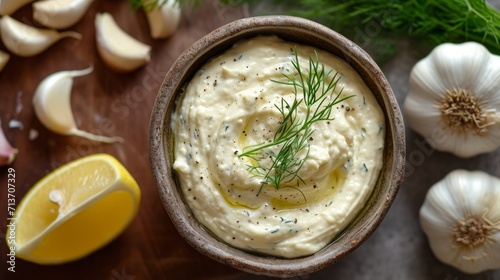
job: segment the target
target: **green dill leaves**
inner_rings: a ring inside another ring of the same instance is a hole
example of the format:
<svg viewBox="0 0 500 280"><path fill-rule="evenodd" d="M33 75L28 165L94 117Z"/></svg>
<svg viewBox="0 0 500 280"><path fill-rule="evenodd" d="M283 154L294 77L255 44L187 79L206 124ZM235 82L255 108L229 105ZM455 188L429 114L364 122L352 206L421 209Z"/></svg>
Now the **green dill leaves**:
<svg viewBox="0 0 500 280"><path fill-rule="evenodd" d="M348 1L336 0L300 0L296 1L272 0L273 5L283 7L286 14L308 18L322 23L347 36L374 56L377 61L386 61L397 52L398 40L403 37L417 38L421 49L425 46L421 42L422 40L432 46L447 42L458 43L468 41L475 41L481 43L493 53L500 54L500 12L483 0L352 0Z"/></svg>
<svg viewBox="0 0 500 280"><path fill-rule="evenodd" d="M294 100L288 101L282 96L280 103L274 105L281 115L282 119L271 142L245 147L242 153L238 157L248 157L251 162L249 169L250 173L262 177L261 186L272 185L278 190L281 185L297 181L297 186L303 181L298 174L309 154L310 142L314 133L313 124L320 121L332 121L331 113L334 106L351 96L341 98L342 89L335 95L336 88L341 76L332 70L326 71L324 64L320 63L317 51L315 59L309 57L307 70L300 66L297 50L294 50L294 56L291 62L294 69L294 73L284 75L285 81L273 80L275 82L293 87ZM302 104L306 107L305 116L299 116L299 109ZM264 164L271 162L270 167Z"/></svg>

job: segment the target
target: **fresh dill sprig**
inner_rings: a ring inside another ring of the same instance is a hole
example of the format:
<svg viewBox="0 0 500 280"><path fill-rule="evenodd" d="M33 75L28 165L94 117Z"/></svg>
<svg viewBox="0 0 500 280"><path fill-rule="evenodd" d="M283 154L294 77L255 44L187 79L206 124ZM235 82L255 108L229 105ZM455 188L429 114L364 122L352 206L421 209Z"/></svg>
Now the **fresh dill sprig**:
<svg viewBox="0 0 500 280"><path fill-rule="evenodd" d="M376 40L376 37L392 35L408 35L414 37L426 39L434 45L446 42L460 42L472 40L483 44L493 53L500 54L500 12L489 5L483 0L443 0L439 1L431 0L356 0L347 2L336 13L344 16L333 18L331 14L323 13L317 8L307 16L321 17L330 26L340 25L343 30L353 30L356 25L352 22L357 22L358 37L361 31L372 40ZM369 34L375 31L377 27L390 33ZM300 0L311 9L310 1ZM306 7L301 8L303 12Z"/></svg>
<svg viewBox="0 0 500 280"><path fill-rule="evenodd" d="M317 52L315 60L309 57L308 69L302 69L300 65L296 48L291 63L297 73L285 74L286 81L271 80L277 83L292 86L294 98L291 102L282 97L281 102L275 106L282 116L280 124L274 135L272 142L255 145L244 148L244 152L237 157L247 157L251 159L249 167L250 172L263 177L261 190L264 185L273 185L278 190L283 183L289 183L297 179L297 186L302 180L298 174L308 156L310 146L309 142L314 132L312 125L318 121L332 121L331 113L333 106L352 96L341 98L342 89L334 98L333 96L340 78L338 72L332 75L333 69L326 71L324 64L320 64ZM299 116L299 106L303 103L307 107L304 117ZM265 166L261 163L270 158L271 166Z"/></svg>

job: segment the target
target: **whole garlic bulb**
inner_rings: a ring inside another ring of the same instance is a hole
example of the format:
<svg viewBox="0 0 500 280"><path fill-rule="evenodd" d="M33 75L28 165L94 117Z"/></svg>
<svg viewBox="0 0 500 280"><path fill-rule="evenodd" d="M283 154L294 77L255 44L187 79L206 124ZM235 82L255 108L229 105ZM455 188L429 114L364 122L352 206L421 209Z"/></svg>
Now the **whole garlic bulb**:
<svg viewBox="0 0 500 280"><path fill-rule="evenodd" d="M468 171L459 169L451 172L443 179L432 186L429 190L420 211L420 224L429 241L429 245L437 258L441 261L467 273L478 273L485 270L500 268L500 179L481 171Z"/></svg>
<svg viewBox="0 0 500 280"><path fill-rule="evenodd" d="M500 146L500 57L492 54L481 44L473 42L467 42L460 44L445 43L438 46L426 57L417 63L412 70L410 76L410 89L404 104L404 109L409 126L424 137L433 148L440 151L450 152L460 157L465 158L492 151Z"/></svg>

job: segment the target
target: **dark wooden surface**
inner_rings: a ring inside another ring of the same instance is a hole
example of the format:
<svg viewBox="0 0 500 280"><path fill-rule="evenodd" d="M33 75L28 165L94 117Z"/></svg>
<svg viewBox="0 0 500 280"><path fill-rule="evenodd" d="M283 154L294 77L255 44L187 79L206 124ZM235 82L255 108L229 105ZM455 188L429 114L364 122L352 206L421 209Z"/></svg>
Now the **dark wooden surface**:
<svg viewBox="0 0 500 280"><path fill-rule="evenodd" d="M150 38L147 22L143 12L132 12L126 0L100 0L94 2L82 20L70 29L83 33L83 40L64 39L38 56L27 58L12 56L10 61L0 74L0 114L3 129L10 143L20 151L11 167L15 169L16 179L16 205L32 185L47 173L64 163L89 154L105 152L113 155L122 162L139 183L142 193L141 206L137 217L126 231L110 244L85 258L68 264L52 266L42 266L16 259L14 273L7 271L7 247L4 237L7 226L7 167L0 167L0 242L1 252L0 279L114 279L118 280L145 279L224 279L238 277L244 274L201 255L187 244L176 231L162 206L150 168L148 149L148 131L151 109L164 76L176 58L195 41L223 24L247 15L245 8L219 7L216 1L209 1L196 10L184 10L179 28L172 38L160 40L154 40ZM35 90L40 81L53 72L86 68L92 64L95 72L75 79L72 94L72 106L78 125L82 129L100 134L121 136L127 141L123 144L98 145L81 138L56 135L42 126L35 116L31 101ZM103 64L95 50L94 15L99 12L109 12L114 16L119 26L136 38L152 46L152 59L148 65L132 73L120 74L113 72ZM36 25L32 19L32 9L28 4L12 16L25 23ZM13 119L22 121L23 129L8 128L8 122ZM35 140L29 140L29 133L32 128L40 134ZM5 47L0 44L0 49L6 51Z"/></svg>

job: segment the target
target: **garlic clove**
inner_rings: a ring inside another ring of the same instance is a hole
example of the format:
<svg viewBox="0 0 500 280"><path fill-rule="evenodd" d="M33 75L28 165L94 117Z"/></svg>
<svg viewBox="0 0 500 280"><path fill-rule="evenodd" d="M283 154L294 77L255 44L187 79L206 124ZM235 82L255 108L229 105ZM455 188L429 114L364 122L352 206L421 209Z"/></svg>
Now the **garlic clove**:
<svg viewBox="0 0 500 280"><path fill-rule="evenodd" d="M93 141L108 143L123 142L123 138L119 137L109 137L92 134L78 129L71 108L70 100L73 78L86 75L92 72L94 68L90 67L86 69L70 71L62 71L51 74L42 81L37 88L33 98L33 103L36 116L44 126L53 132L64 135L70 135L83 137Z"/></svg>
<svg viewBox="0 0 500 280"><path fill-rule="evenodd" d="M95 19L96 37L97 50L104 62L111 68L121 72L125 72L132 71L147 64L150 60L150 53L151 47L143 43L132 37L121 29L109 13L101 13L96 15Z"/></svg>
<svg viewBox="0 0 500 280"><path fill-rule="evenodd" d="M10 143L8 141L1 126L1 119L0 121L0 166L4 166L9 165L13 162L18 152L18 150L12 147Z"/></svg>
<svg viewBox="0 0 500 280"><path fill-rule="evenodd" d="M66 37L71 37L76 39L80 39L82 38L81 34L72 31L60 32L49 29L42 29L33 27L20 22L8 16L4 16L1 20L1 38L6 48L11 52L17 55L25 57L37 55L45 50L59 40Z"/></svg>
<svg viewBox="0 0 500 280"><path fill-rule="evenodd" d="M35 1L33 0L0 0L0 16L9 15L13 13L23 6L30 2Z"/></svg>
<svg viewBox="0 0 500 280"><path fill-rule="evenodd" d="M150 33L152 38L158 39L163 38L167 38L173 34L176 31L180 21L181 15L181 8L179 4L174 0L168 0L167 2L159 6L155 6L153 9L145 11L148 22L150 29ZM148 2L144 2L144 6L148 6Z"/></svg>
<svg viewBox="0 0 500 280"><path fill-rule="evenodd" d="M481 73L481 78L477 79L474 86L476 90L483 93L488 98L492 98L492 101L497 103L495 104L500 104L500 97L498 93L500 90L500 83L498 82L500 79L500 56L492 56L488 62L483 65L483 70Z"/></svg>
<svg viewBox="0 0 500 280"><path fill-rule="evenodd" d="M5 66L8 62L10 58L10 55L7 53L0 51L0 72L2 71Z"/></svg>
<svg viewBox="0 0 500 280"><path fill-rule="evenodd" d="M93 0L45 0L41 1L33 2L33 18L38 22L50 28L57 29L65 29L77 23L83 16L88 9Z"/></svg>

